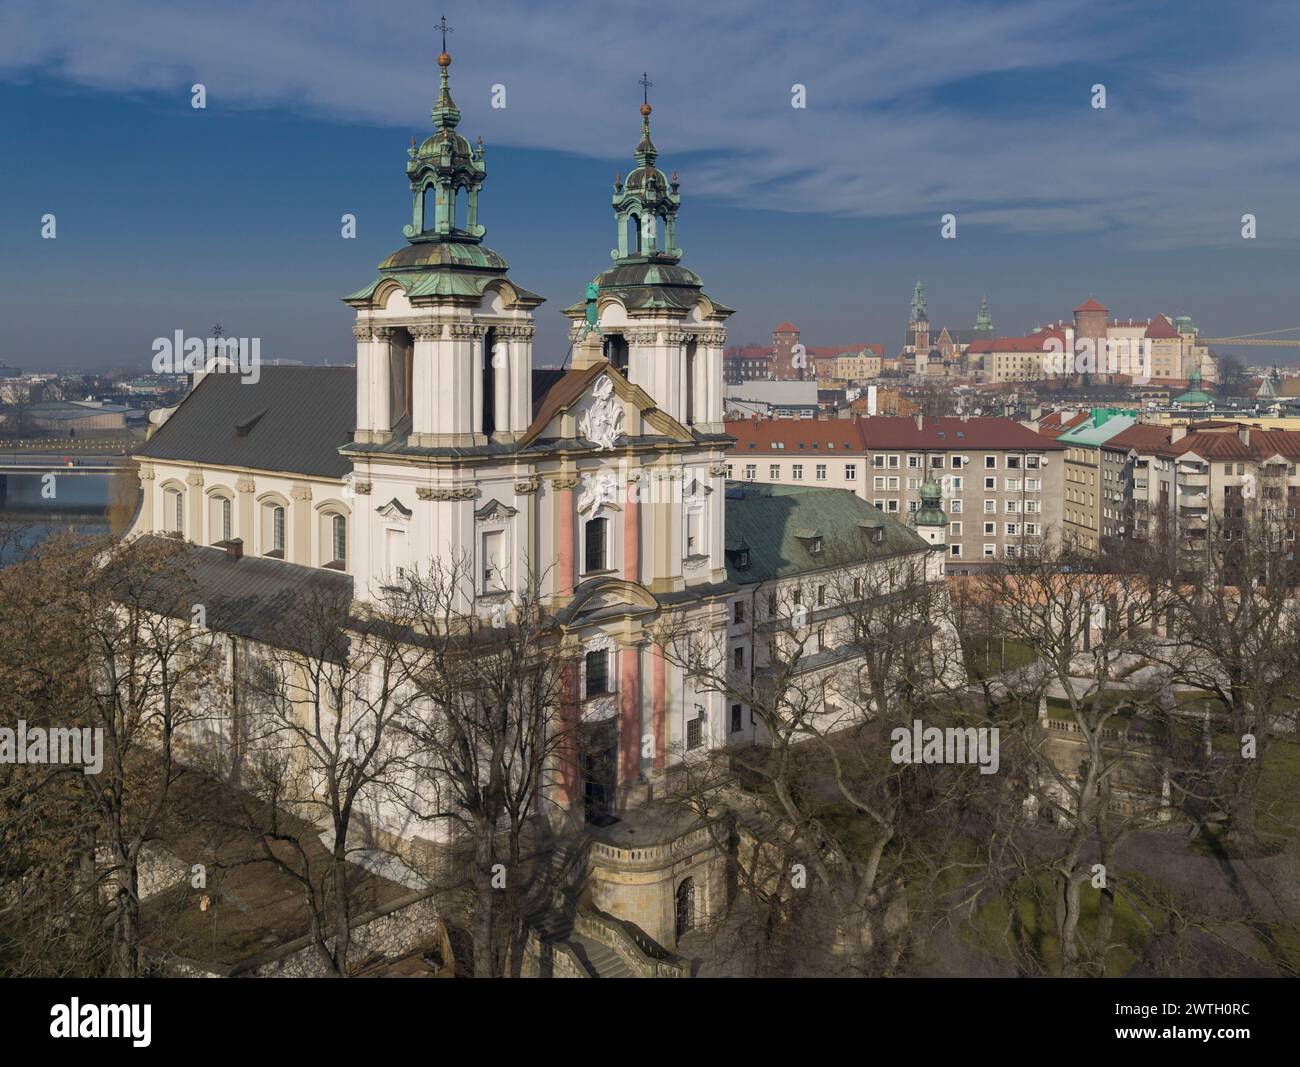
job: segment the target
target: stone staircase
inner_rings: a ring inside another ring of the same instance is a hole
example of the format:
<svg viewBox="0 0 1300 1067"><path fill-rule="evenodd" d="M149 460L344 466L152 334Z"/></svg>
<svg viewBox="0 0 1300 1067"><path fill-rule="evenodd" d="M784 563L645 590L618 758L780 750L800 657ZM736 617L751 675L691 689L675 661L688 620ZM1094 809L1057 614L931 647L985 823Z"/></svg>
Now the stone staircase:
<svg viewBox="0 0 1300 1067"><path fill-rule="evenodd" d="M613 947L588 933L575 931L575 919L587 877L587 855L591 842L590 837L582 834L555 842L548 857L541 867L526 910L527 924L537 939L541 957L554 961L563 956L578 970L593 978L636 978L636 973Z"/></svg>

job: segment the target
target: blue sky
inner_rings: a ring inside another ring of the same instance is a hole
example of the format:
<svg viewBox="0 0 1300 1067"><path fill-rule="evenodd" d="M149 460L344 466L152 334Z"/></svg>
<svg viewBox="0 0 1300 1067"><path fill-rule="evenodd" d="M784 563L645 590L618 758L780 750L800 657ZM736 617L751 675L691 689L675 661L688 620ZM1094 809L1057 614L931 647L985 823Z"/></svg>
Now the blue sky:
<svg viewBox="0 0 1300 1067"><path fill-rule="evenodd" d="M489 171L479 217L519 283L548 297L539 314L538 359L564 356L562 308L610 261L612 172L627 169L639 133L640 71L649 70L660 165L683 178L679 242L711 294L736 308L730 340L761 341L782 318L801 325L807 343L900 342L913 282L926 280L932 321L968 327L986 290L999 332L1020 333L1095 294L1120 317L1187 312L1211 335L1300 326L1300 76L1288 46L1300 29L1297 4L1030 2L782 4L538 4L447 4L461 132L485 138ZM337 299L367 283L409 219L405 143L429 129L441 8L415 3L201 3L127 0L113 5L6 0L0 18L0 359L24 367L148 364L152 338L182 329L205 337L216 320L236 335L261 337L263 358L350 360L350 310ZM57 214L58 239L40 239L40 216ZM343 212L358 216L357 240L338 235ZM1259 238L1241 240L1242 213L1257 215ZM957 215L957 239L941 240L939 218ZM207 109L189 106L194 81L207 86ZM790 107L792 84L806 85L808 108ZM1089 106L1093 84L1106 85L1107 109ZM494 84L506 86L506 108L489 106Z"/></svg>

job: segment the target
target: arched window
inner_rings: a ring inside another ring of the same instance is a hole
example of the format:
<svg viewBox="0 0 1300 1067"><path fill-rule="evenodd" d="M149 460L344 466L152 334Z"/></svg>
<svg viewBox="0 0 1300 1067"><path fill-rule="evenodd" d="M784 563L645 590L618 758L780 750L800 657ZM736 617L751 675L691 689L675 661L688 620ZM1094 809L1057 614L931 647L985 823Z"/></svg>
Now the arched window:
<svg viewBox="0 0 1300 1067"><path fill-rule="evenodd" d="M263 505L261 517L261 540L264 555L279 558L285 558L286 532L287 515L285 505L272 501Z"/></svg>
<svg viewBox="0 0 1300 1067"><path fill-rule="evenodd" d="M484 335L483 344L483 358L480 394L481 402L481 420L482 432L490 438L495 431L496 387L496 369L494 365L494 359L497 337L494 329L489 328Z"/></svg>
<svg viewBox="0 0 1300 1067"><path fill-rule="evenodd" d="M695 890L693 878L687 877L678 885L675 896L675 925L676 935L678 939L695 926Z"/></svg>
<svg viewBox="0 0 1300 1067"><path fill-rule="evenodd" d="M638 215L633 214L628 217L627 224L628 229L626 245L629 255L638 255L641 250L641 220Z"/></svg>
<svg viewBox="0 0 1300 1067"><path fill-rule="evenodd" d="M347 565L347 517L338 513L326 513L322 518L322 534L321 554L324 565L342 569Z"/></svg>
<svg viewBox="0 0 1300 1067"><path fill-rule="evenodd" d="M422 219L423 232L435 232L437 225L437 207L438 191L436 185L430 183L423 192Z"/></svg>
<svg viewBox="0 0 1300 1067"><path fill-rule="evenodd" d="M214 494L209 501L209 537L212 542L230 541L233 536L233 502L230 498Z"/></svg>
<svg viewBox="0 0 1300 1067"><path fill-rule="evenodd" d="M695 373L697 342L693 337L687 344L685 356L685 422L688 426L693 424L695 420Z"/></svg>
<svg viewBox="0 0 1300 1067"><path fill-rule="evenodd" d="M185 493L183 489L177 488L166 488L164 492L164 513L163 518L164 530L183 535L185 527L184 517L185 505Z"/></svg>

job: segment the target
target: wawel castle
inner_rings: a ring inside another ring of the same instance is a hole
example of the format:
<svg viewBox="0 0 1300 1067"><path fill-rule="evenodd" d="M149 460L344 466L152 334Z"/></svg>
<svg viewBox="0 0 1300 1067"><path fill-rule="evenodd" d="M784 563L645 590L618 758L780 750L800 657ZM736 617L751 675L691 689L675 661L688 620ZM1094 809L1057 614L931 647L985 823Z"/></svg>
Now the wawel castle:
<svg viewBox="0 0 1300 1067"><path fill-rule="evenodd" d="M265 366L255 384L211 368L136 456L145 496L131 536L173 536L185 541L199 595L227 609L220 615L232 649L251 649L275 639L277 620L309 580L332 583L350 597L358 620L382 611L386 594L435 561L461 560L457 611L503 619L533 581L576 665L555 721L579 724L577 754L558 770L545 814L558 833L596 836L589 873L602 908L670 946L684 925L715 908L724 880L700 849L699 836L626 832L668 787L681 761L721 747L764 743L748 708L693 684L691 674L655 640L665 619L674 618L720 643L730 670L758 679L773 655L762 624L782 592L819 589L861 570L911 561L937 582L942 571L944 517L937 500L906 525L847 490L728 484L723 409L723 356L729 307L708 295L678 248L679 181L659 170L645 103L633 168L614 182L612 204L617 236L611 264L586 285L575 278L570 349L560 370L534 371L534 313L544 299L511 278L505 258L484 244L486 151L461 134L444 52L431 136L410 148L406 169L413 205L404 245L380 263L376 277L344 299L356 312L354 369ZM834 678L853 667L831 609L809 592L818 646L806 669ZM426 826L391 817L378 802L367 813L377 832L437 838Z"/></svg>

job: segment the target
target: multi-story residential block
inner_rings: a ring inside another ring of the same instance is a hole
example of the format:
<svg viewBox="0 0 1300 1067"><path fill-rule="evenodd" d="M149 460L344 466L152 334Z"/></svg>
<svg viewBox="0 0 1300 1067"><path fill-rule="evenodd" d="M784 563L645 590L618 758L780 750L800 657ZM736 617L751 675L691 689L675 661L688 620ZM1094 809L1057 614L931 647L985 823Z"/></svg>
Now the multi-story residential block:
<svg viewBox="0 0 1300 1067"><path fill-rule="evenodd" d="M728 454L729 477L743 481L796 485L808 484L850 489L888 515L908 518L921 507L921 487L928 476L939 482L947 524L948 573L962 573L1058 537L1062 528L1063 445L1009 420L990 418L917 418L882 417L787 423L749 419L727 422L727 432L737 439Z"/></svg>
<svg viewBox="0 0 1300 1067"><path fill-rule="evenodd" d="M1124 470L1127 463L1126 454L1116 451L1106 454L1102 448L1111 438L1135 425L1135 418L1109 409L1095 409L1090 420L1059 435L1055 441L1065 448L1063 535L1066 544L1083 551L1099 552L1105 539L1118 537L1125 520Z"/></svg>
<svg viewBox="0 0 1300 1067"><path fill-rule="evenodd" d="M1147 440L1132 447L1132 484L1134 527L1138 536L1174 537L1193 554L1212 536L1224 540L1240 539L1249 520L1271 524L1278 540L1295 541L1298 526L1297 509L1300 505L1300 431L1263 429L1239 423L1211 422L1187 426L1155 427Z"/></svg>

